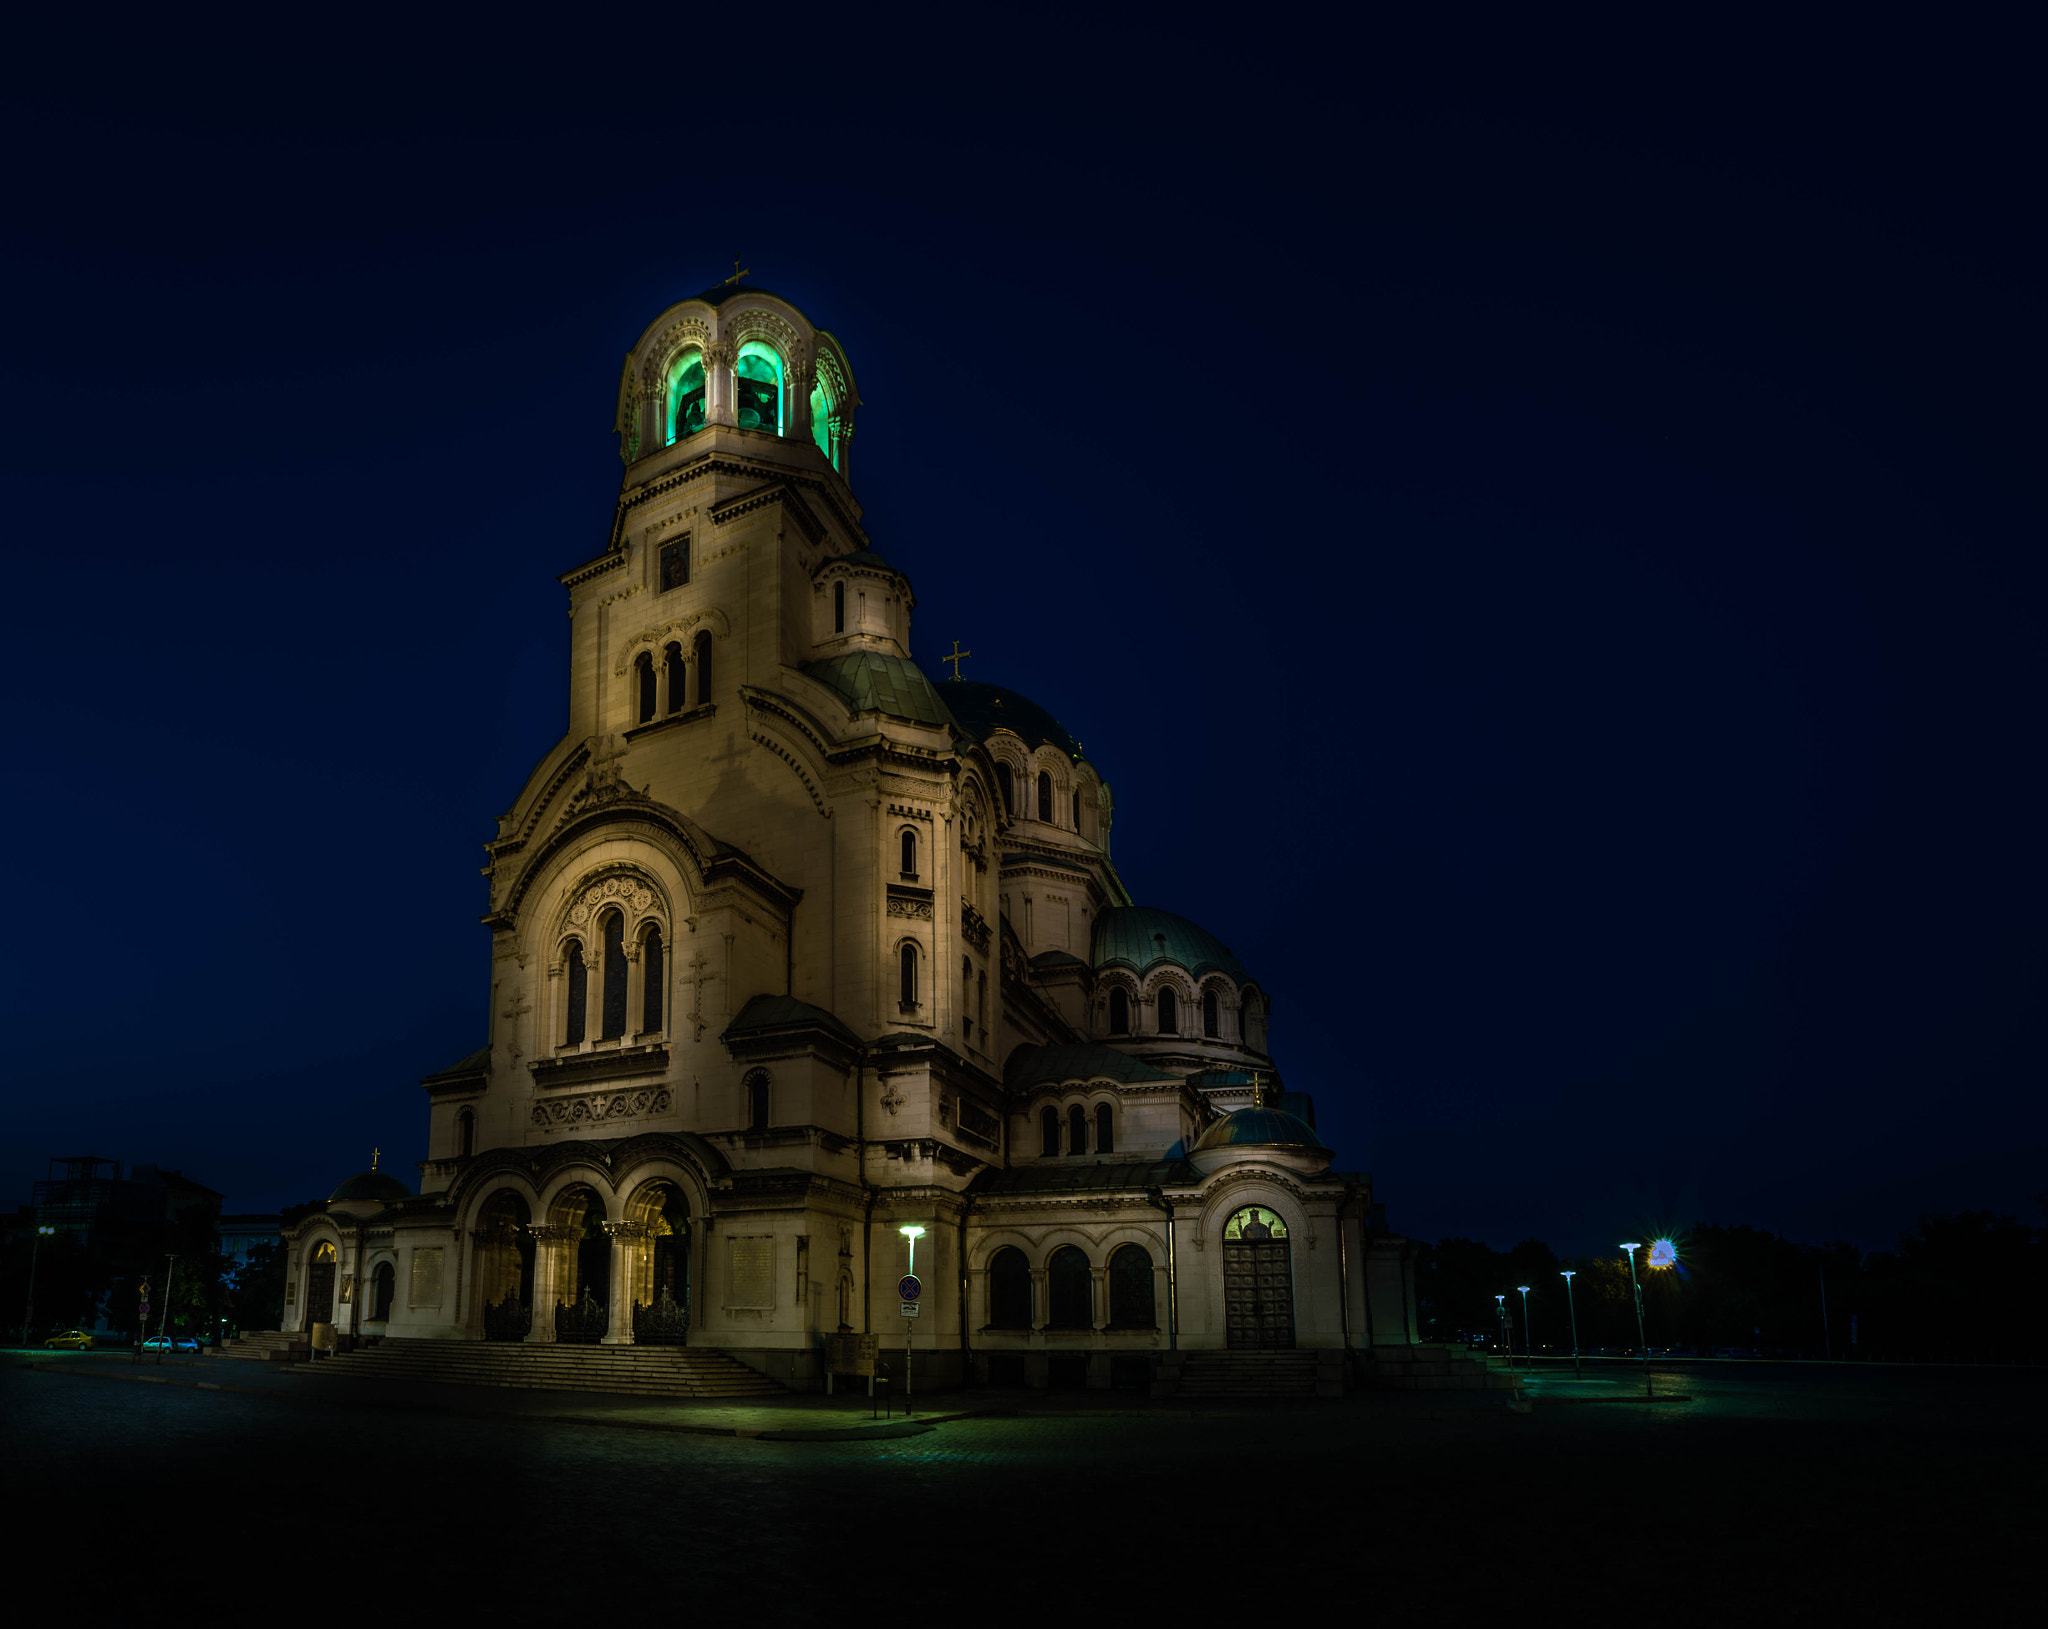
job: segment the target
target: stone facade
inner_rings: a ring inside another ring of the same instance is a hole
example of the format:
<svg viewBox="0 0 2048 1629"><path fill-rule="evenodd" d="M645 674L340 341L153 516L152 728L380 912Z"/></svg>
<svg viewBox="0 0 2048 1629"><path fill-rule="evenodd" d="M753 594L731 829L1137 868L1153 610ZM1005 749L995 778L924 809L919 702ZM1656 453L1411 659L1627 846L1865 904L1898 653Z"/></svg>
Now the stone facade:
<svg viewBox="0 0 2048 1629"><path fill-rule="evenodd" d="M1110 858L1110 788L1063 726L1016 692L961 678L929 680L910 659L911 584L874 551L848 477L859 396L840 346L784 300L728 285L664 311L627 355L615 424L627 470L605 548L561 575L573 628L569 731L537 766L487 844L490 1011L486 1045L424 1083L431 1117L421 1194L367 1172L294 1230L288 1328L325 1320L350 1333L512 1340L680 1341L719 1347L798 1387L822 1384L826 1335L870 1331L895 1350L911 1332L921 1385L996 1378L1109 1383L1163 1352L1247 1343L1260 1301L1264 1343L1347 1350L1414 1339L1405 1242L1386 1232L1367 1177L1332 1172L1306 1094L1285 1091L1269 1049L1269 994L1219 941L1183 918L1133 905ZM906 1224L918 1224L919 1317L901 1315ZM1257 1248L1223 1234L1253 1206Z"/></svg>

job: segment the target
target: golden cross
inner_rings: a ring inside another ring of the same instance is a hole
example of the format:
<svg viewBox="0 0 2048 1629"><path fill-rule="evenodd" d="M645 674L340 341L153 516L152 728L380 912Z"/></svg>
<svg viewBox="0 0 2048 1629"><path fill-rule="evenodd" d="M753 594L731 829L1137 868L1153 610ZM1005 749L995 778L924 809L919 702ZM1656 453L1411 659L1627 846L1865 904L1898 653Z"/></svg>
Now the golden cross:
<svg viewBox="0 0 2048 1629"><path fill-rule="evenodd" d="M372 1168L373 1172L377 1170L378 1162L381 1153L380 1149L373 1147L373 1153Z"/></svg>
<svg viewBox="0 0 2048 1629"><path fill-rule="evenodd" d="M1254 1071L1251 1076L1251 1084L1253 1100L1253 1107L1261 1108L1265 1107L1265 1092L1260 1072Z"/></svg>
<svg viewBox="0 0 2048 1629"><path fill-rule="evenodd" d="M736 254L734 258L734 264L735 270L734 275L722 281L721 286L728 286L737 282L743 277L751 274L750 269L740 269L740 257Z"/></svg>
<svg viewBox="0 0 2048 1629"><path fill-rule="evenodd" d="M953 666L952 678L957 681L960 677L959 663L964 659L973 655L971 651L961 651L956 638L953 642L953 653L941 657L942 662L950 662Z"/></svg>

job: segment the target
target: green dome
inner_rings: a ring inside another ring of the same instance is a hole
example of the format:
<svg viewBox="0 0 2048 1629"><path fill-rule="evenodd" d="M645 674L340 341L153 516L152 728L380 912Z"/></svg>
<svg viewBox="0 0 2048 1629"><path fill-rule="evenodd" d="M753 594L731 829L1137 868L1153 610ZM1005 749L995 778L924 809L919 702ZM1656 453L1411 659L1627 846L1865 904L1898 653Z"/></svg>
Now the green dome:
<svg viewBox="0 0 2048 1629"><path fill-rule="evenodd" d="M1209 1127L1195 1144L1195 1152L1226 1147L1260 1147L1293 1148L1327 1151L1314 1130L1303 1120L1280 1109L1265 1107L1250 1107L1235 1111Z"/></svg>
<svg viewBox="0 0 2048 1629"><path fill-rule="evenodd" d="M1002 727L1021 737L1029 748L1051 743L1074 762L1082 758L1081 746L1049 712L1013 690L973 680L944 679L938 689L955 720L977 740L983 740Z"/></svg>
<svg viewBox="0 0 2048 1629"><path fill-rule="evenodd" d="M836 691L854 712L879 711L888 716L931 726L944 726L949 715L934 686L910 660L878 652L862 650L803 664L798 671Z"/></svg>
<svg viewBox="0 0 2048 1629"><path fill-rule="evenodd" d="M339 1185L330 1196L330 1203L341 1201L374 1201L383 1202L412 1198L412 1193L401 1180L375 1169L354 1174Z"/></svg>
<svg viewBox="0 0 2048 1629"><path fill-rule="evenodd" d="M1198 975L1210 970L1222 971L1240 985L1251 982L1251 976L1228 948L1199 925L1172 913L1145 907L1119 907L1099 913L1092 930L1092 960L1097 969L1121 964L1142 975L1157 962L1170 962Z"/></svg>

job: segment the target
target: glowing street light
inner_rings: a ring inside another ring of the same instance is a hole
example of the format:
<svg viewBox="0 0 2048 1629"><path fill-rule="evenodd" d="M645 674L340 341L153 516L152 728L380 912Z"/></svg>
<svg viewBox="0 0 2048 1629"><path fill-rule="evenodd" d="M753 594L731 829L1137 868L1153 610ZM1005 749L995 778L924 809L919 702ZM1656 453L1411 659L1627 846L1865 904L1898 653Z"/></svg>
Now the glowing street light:
<svg viewBox="0 0 2048 1629"><path fill-rule="evenodd" d="M1528 1302L1529 1286L1518 1286L1517 1290L1523 1299L1524 1311L1524 1337L1526 1353L1532 1361L1529 1366L1533 1373L1533 1361L1534 1353L1532 1329L1528 1311Z"/></svg>
<svg viewBox="0 0 2048 1629"><path fill-rule="evenodd" d="M1568 1301L1568 1313L1570 1317L1575 1377L1581 1375L1579 1343L1576 1332L1575 1309L1572 1280L1574 1279L1576 1270L1565 1270L1560 1274L1566 1280Z"/></svg>
<svg viewBox="0 0 2048 1629"><path fill-rule="evenodd" d="M1640 1283L1636 1275L1635 1252L1642 1247L1639 1241L1619 1245L1628 1255L1632 1289L1639 1335L1639 1348L1641 1352L1647 1395L1651 1386Z"/></svg>
<svg viewBox="0 0 2048 1629"><path fill-rule="evenodd" d="M915 1277L915 1243L926 1231L922 1225L913 1222L900 1225L897 1232L905 1238L908 1251L908 1265L906 1277L899 1287L903 1294L906 1336L905 1388L906 1416L910 1413L914 1393L913 1368L916 1297L920 1288Z"/></svg>

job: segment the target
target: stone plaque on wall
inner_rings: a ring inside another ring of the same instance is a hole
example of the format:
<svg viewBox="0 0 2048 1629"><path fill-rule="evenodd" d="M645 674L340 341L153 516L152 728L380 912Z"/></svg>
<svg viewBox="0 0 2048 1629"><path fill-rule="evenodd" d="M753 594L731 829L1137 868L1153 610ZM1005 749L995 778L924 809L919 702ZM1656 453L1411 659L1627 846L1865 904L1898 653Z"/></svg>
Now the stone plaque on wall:
<svg viewBox="0 0 2048 1629"><path fill-rule="evenodd" d="M412 1255L409 1305L417 1307L439 1307L442 1299L442 1249L438 1247L414 1248Z"/></svg>
<svg viewBox="0 0 2048 1629"><path fill-rule="evenodd" d="M730 1309L771 1309L774 1305L774 1239L772 1235L757 1236L728 1236L729 1264L726 1305Z"/></svg>

